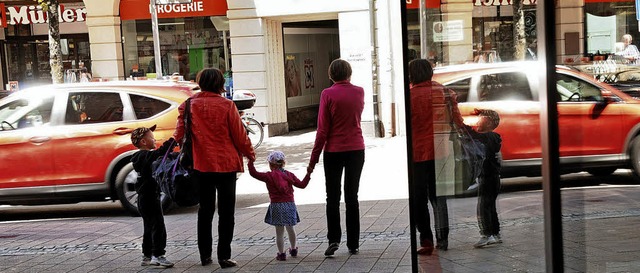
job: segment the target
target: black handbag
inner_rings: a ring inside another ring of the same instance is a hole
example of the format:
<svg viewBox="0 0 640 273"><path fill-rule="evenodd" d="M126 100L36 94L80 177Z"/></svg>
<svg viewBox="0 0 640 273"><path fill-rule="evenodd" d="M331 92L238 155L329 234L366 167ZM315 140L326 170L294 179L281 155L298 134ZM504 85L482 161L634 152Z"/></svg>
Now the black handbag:
<svg viewBox="0 0 640 273"><path fill-rule="evenodd" d="M158 158L152 165L153 171L152 175L158 184L161 190L171 198L171 200L179 206L187 207L199 204L199 188L197 183L192 176L193 171L192 166L193 161L192 156L190 118L190 99L187 99L184 115L185 125L185 132L181 149L179 153L171 152L168 150L162 158Z"/></svg>

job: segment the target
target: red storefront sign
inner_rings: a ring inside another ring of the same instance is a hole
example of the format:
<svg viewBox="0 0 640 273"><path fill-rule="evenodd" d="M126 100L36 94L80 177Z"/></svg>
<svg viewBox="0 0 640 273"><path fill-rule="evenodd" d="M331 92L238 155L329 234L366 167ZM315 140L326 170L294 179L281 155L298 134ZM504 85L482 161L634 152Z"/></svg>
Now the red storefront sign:
<svg viewBox="0 0 640 273"><path fill-rule="evenodd" d="M426 8L439 8L440 6L440 0L425 0L425 4ZM407 5L407 9L419 9L419 6L420 0L406 0Z"/></svg>
<svg viewBox="0 0 640 273"><path fill-rule="evenodd" d="M161 5L156 5L157 13L158 18L178 18L193 17L216 16L225 16L228 9L226 0L194 0L190 3ZM150 0L120 0L120 16L121 20L130 20L149 19L151 18L149 10Z"/></svg>
<svg viewBox="0 0 640 273"><path fill-rule="evenodd" d="M507 6L512 5L513 0L472 0L474 6ZM535 5L537 2L537 0L522 0L523 5Z"/></svg>

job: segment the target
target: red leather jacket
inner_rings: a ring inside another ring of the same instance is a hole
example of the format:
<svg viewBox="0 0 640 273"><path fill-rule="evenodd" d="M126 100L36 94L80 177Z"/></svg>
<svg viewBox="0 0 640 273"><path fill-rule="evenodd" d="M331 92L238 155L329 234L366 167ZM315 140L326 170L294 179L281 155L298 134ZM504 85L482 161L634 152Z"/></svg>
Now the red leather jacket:
<svg viewBox="0 0 640 273"><path fill-rule="evenodd" d="M244 172L242 156L255 157L255 153L241 121L238 110L233 102L214 92L203 91L191 96L191 107L194 169L203 172L217 172L221 173L232 172ZM184 122L183 118L185 103L179 105L179 116L174 137L179 143L184 135Z"/></svg>
<svg viewBox="0 0 640 273"><path fill-rule="evenodd" d="M457 106L457 97L455 93L435 81L427 81L410 86L410 92L411 114L411 122L413 157L413 162L418 162L445 158L449 153L449 138L452 130L450 121L455 123L460 127L464 127L463 119ZM452 112L450 116L446 101L445 92L447 92L452 102Z"/></svg>

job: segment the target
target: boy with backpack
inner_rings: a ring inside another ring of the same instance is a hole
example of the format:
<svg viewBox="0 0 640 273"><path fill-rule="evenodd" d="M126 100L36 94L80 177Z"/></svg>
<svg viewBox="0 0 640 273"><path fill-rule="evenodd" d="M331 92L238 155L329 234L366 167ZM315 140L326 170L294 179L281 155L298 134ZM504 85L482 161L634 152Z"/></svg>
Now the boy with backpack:
<svg viewBox="0 0 640 273"><path fill-rule="evenodd" d="M166 230L164 221L159 188L156 181L152 176L152 163L160 156L170 149L174 147L176 143L172 137L168 140L157 150L153 133L156 128L156 125L149 127L141 127L134 130L131 134L131 143L139 149L132 157L131 161L135 170L138 174L137 182L135 184L135 189L138 195L138 210L143 220L144 229L142 246L143 256L141 266L147 266L151 265L162 266L166 268L175 266L174 264L165 258L166 236Z"/></svg>

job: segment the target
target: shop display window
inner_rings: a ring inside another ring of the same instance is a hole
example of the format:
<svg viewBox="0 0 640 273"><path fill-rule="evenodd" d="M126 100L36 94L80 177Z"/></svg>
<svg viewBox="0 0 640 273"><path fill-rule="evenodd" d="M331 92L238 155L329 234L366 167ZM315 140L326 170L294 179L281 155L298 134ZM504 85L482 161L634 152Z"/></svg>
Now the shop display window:
<svg viewBox="0 0 640 273"><path fill-rule="evenodd" d="M218 29L214 23L218 21L207 17L195 17L191 18L177 18L159 19L158 25L162 67L162 76L180 75L186 80L195 80L196 73L206 67L215 67L225 71L231 68L230 60L228 31ZM122 22L123 28L125 55L125 76L129 78L144 72L146 77L155 76L156 70L151 20L131 20Z"/></svg>

